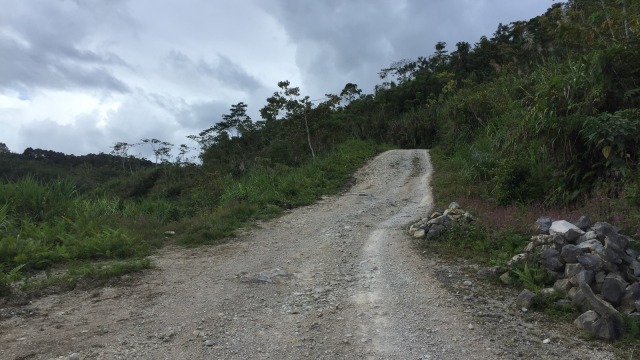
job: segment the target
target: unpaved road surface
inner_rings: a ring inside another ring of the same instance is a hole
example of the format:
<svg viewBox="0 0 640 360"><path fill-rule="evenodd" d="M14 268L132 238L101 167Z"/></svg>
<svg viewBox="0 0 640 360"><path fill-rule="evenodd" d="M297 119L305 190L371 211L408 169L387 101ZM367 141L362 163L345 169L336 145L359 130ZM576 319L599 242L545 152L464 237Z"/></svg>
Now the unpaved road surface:
<svg viewBox="0 0 640 360"><path fill-rule="evenodd" d="M259 224L257 228L245 231L229 244L195 249L165 248L154 257L157 268L110 287L46 296L21 307L3 306L0 326L0 359L440 359L613 359L606 344L581 340L572 329L537 323L537 319L524 317L514 310L510 296L482 295L489 287L457 267L452 268L419 252L406 233L408 223L427 214L432 205L429 181L432 170L427 151L422 150L389 151L373 160L356 175L356 185L340 196L326 198L314 205L293 210L280 218ZM465 280L465 289L455 290Z"/></svg>

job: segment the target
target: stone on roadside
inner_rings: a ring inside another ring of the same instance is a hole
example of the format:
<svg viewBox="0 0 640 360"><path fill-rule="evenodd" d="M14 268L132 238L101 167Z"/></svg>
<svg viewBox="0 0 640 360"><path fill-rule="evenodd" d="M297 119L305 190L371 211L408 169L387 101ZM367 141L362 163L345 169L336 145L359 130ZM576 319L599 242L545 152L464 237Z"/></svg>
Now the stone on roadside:
<svg viewBox="0 0 640 360"><path fill-rule="evenodd" d="M580 236L584 234L584 231L569 222L565 220L558 220L553 222L549 230L550 235L558 234L562 236L569 242L575 242Z"/></svg>
<svg viewBox="0 0 640 360"><path fill-rule="evenodd" d="M533 305L536 297L535 293L527 289L524 289L518 296L516 300L516 304L520 307L530 309Z"/></svg>
<svg viewBox="0 0 640 360"><path fill-rule="evenodd" d="M553 286L554 288L558 290L558 291L567 292L571 289L572 285L569 279L563 278L565 279L560 279L555 282Z"/></svg>
<svg viewBox="0 0 640 360"><path fill-rule="evenodd" d="M521 254L514 255L507 263L508 266L511 266L524 261L527 259L527 254L523 253L519 253Z"/></svg>
<svg viewBox="0 0 640 360"><path fill-rule="evenodd" d="M552 224L552 219L549 217L540 217L536 220L535 225L535 231L539 234L548 234Z"/></svg>
<svg viewBox="0 0 640 360"><path fill-rule="evenodd" d="M424 229L417 229L417 230L413 232L412 236L417 239L421 239L426 237L426 233Z"/></svg>
<svg viewBox="0 0 640 360"><path fill-rule="evenodd" d="M580 297L588 302L592 310L599 315L598 319L584 323L591 325L583 327L583 328L595 336L601 339L612 340L620 338L622 335L622 327L620 319L620 314L612 305L596 296L588 285L584 283L580 283L580 289L577 293ZM588 319L593 320L593 315L590 314ZM579 308L584 309L584 307L580 307Z"/></svg>
<svg viewBox="0 0 640 360"><path fill-rule="evenodd" d="M591 239L578 244L578 247L585 250L586 251L590 251L591 253L595 253L604 254L605 250L604 246L602 244L599 240L595 239Z"/></svg>
<svg viewBox="0 0 640 360"><path fill-rule="evenodd" d="M585 269L583 265L579 264L566 264L565 269L565 273L564 277L569 279L576 275L581 271Z"/></svg>
<svg viewBox="0 0 640 360"><path fill-rule="evenodd" d="M581 216L578 221L574 223L574 225L584 231L585 231L591 226L591 222L589 218L586 216Z"/></svg>
<svg viewBox="0 0 640 360"><path fill-rule="evenodd" d="M597 272L601 270L603 266L603 260L598 255L592 254L585 254L579 256L576 258L579 264L585 269L592 270Z"/></svg>
<svg viewBox="0 0 640 360"><path fill-rule="evenodd" d="M640 283L635 283L630 285L626 287L624 296L621 301L621 311L628 314L634 312L636 309L635 303L640 299Z"/></svg>
<svg viewBox="0 0 640 360"><path fill-rule="evenodd" d="M597 234L599 240L604 240L605 237L610 236L614 236L618 234L618 232L616 228L612 225L606 222L597 222L592 226L592 230Z"/></svg>
<svg viewBox="0 0 640 360"><path fill-rule="evenodd" d="M577 257L582 255L584 250L575 245L571 244L566 244L568 245L563 246L561 250L561 256L563 260L567 263L576 263L578 262Z"/></svg>
<svg viewBox="0 0 640 360"><path fill-rule="evenodd" d="M506 271L508 272L503 273L499 278L500 281L505 284L509 285L512 283L512 279L510 273L510 272Z"/></svg>
<svg viewBox="0 0 640 360"><path fill-rule="evenodd" d="M602 285L601 294L603 298L614 306L619 306L623 297L625 294L625 290L628 285L620 275L613 273L609 273L606 277Z"/></svg>
<svg viewBox="0 0 640 360"><path fill-rule="evenodd" d="M594 282L595 276L595 275L594 271L590 270L581 270L580 272L570 279L571 283L574 285L578 285L581 283L579 282L584 282L590 285Z"/></svg>
<svg viewBox="0 0 640 360"><path fill-rule="evenodd" d="M588 310L579 316L574 322L574 323L578 328L583 330L589 333L593 333L593 323L601 317L596 312L592 310Z"/></svg>
<svg viewBox="0 0 640 360"><path fill-rule="evenodd" d="M442 225L433 225L427 233L425 238L428 240L433 240L438 238L446 228Z"/></svg>

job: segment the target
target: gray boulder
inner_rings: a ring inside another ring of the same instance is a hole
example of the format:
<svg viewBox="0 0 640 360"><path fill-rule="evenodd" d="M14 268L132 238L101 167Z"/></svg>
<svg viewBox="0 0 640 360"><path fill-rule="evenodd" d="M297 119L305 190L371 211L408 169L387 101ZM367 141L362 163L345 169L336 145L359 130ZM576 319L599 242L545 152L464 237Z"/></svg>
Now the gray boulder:
<svg viewBox="0 0 640 360"><path fill-rule="evenodd" d="M558 220L553 222L549 230L550 235L558 234L562 236L569 242L575 242L580 236L584 234L584 231L567 221L563 220Z"/></svg>
<svg viewBox="0 0 640 360"><path fill-rule="evenodd" d="M592 334L601 339L612 340L620 338L622 335L621 315L611 304L597 297L586 283L582 282L580 285L580 292L589 303L592 309L600 315L599 319L593 322L592 327Z"/></svg>
<svg viewBox="0 0 640 360"><path fill-rule="evenodd" d="M604 254L605 250L604 246L602 244L599 240L595 239L591 239L580 243L576 245L586 251L592 252L593 253L597 253Z"/></svg>
<svg viewBox="0 0 640 360"><path fill-rule="evenodd" d="M549 217L540 217L536 220L535 225L535 229L538 234L549 234L549 231L553 222L551 218Z"/></svg>
<svg viewBox="0 0 640 360"><path fill-rule="evenodd" d="M527 289L523 289L516 299L516 304L520 307L530 309L533 305L536 297L535 293Z"/></svg>
<svg viewBox="0 0 640 360"><path fill-rule="evenodd" d="M583 249L578 247L578 246L572 244L568 244L564 246L563 245L561 252L561 256L563 260L567 263L576 263L578 262L577 257L582 255L583 253Z"/></svg>
<svg viewBox="0 0 640 360"><path fill-rule="evenodd" d="M592 226L592 230L597 234L599 239L603 241L605 237L611 236L619 234L618 233L617 229L612 225L608 223L604 222L597 222Z"/></svg>
<svg viewBox="0 0 640 360"><path fill-rule="evenodd" d="M563 263L560 259L560 254L556 249L551 248L543 251L539 256L540 263L545 267L550 270L554 272L558 272L563 271L564 267Z"/></svg>
<svg viewBox="0 0 640 360"><path fill-rule="evenodd" d="M624 279L618 274L614 273L609 273L606 277L602 285L601 294L603 299L607 301L616 307L620 305L622 299L625 294L625 290L628 285Z"/></svg>
<svg viewBox="0 0 640 360"><path fill-rule="evenodd" d="M632 271L634 276L636 277L640 277L640 261L636 260L634 261L633 261L629 267Z"/></svg>
<svg viewBox="0 0 640 360"><path fill-rule="evenodd" d="M585 269L584 265L578 264L566 264L565 269L565 278L569 279L576 275L581 271Z"/></svg>
<svg viewBox="0 0 640 360"><path fill-rule="evenodd" d="M574 307L582 311L592 310L591 304L589 300L584 293L579 287L573 287L568 294Z"/></svg>
<svg viewBox="0 0 640 360"><path fill-rule="evenodd" d="M559 235L554 235L553 238L553 244L556 250L557 249L559 251L566 245L567 245L568 242L563 236Z"/></svg>
<svg viewBox="0 0 640 360"><path fill-rule="evenodd" d="M556 281L555 282L553 286L553 287L559 291L566 292L567 292L571 289L572 285L569 279L563 278L565 279L560 279Z"/></svg>
<svg viewBox="0 0 640 360"><path fill-rule="evenodd" d="M629 239L625 236L616 234L614 235L606 236L604 241L605 245L605 248L609 248L614 251L619 253L624 254L626 250L629 246Z"/></svg>
<svg viewBox="0 0 640 360"><path fill-rule="evenodd" d="M574 225L584 231L587 231L590 226L591 226L591 222L589 218L586 216L581 216L578 221L574 223Z"/></svg>
<svg viewBox="0 0 640 360"><path fill-rule="evenodd" d="M579 316L574 322L577 327L589 333L593 333L593 323L599 319L601 315L592 310L588 310Z"/></svg>
<svg viewBox="0 0 640 360"><path fill-rule="evenodd" d="M570 279L570 282L574 285L579 285L580 282L584 282L590 285L594 282L595 276L595 275L594 271L590 270L583 270Z"/></svg>
<svg viewBox="0 0 640 360"><path fill-rule="evenodd" d="M445 229L446 228L442 225L433 225L429 230L426 235L426 239L429 240L435 239L439 237Z"/></svg>
<svg viewBox="0 0 640 360"><path fill-rule="evenodd" d="M640 283L635 283L630 285L625 289L625 293L622 299L620 307L621 311L627 314L634 312L636 309L635 303L640 299Z"/></svg>

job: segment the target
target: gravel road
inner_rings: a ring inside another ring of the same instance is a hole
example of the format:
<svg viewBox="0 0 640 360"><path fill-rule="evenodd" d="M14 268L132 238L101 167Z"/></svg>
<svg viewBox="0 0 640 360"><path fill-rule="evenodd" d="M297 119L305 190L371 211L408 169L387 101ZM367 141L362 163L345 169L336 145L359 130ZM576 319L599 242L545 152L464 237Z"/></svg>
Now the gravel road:
<svg viewBox="0 0 640 360"><path fill-rule="evenodd" d="M433 205L429 183L432 170L427 150L397 150L383 153L358 172L355 185L343 195L324 198L316 204L292 210L283 216L242 232L227 245L191 249L167 247L153 257L157 268L138 275L127 277L118 285L85 291L81 290L43 297L23 307L4 306L0 312L0 359L415 359L512 359L516 358L559 359L614 359L607 345L564 334L567 329L545 325L514 311L509 295L480 295L491 287L468 275L463 267L453 267L419 252L406 233L408 223L426 215ZM456 291L456 285L464 281L467 290Z"/></svg>

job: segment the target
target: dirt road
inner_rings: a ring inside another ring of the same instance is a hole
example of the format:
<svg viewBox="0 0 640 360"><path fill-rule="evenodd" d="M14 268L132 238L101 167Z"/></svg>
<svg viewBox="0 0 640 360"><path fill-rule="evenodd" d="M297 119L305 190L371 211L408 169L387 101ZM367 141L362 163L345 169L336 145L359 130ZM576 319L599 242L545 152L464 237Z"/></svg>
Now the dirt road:
<svg viewBox="0 0 640 360"><path fill-rule="evenodd" d="M427 150L387 151L357 173L357 184L344 195L326 198L314 205L294 210L280 218L260 224L227 245L194 249L166 248L153 257L158 269L132 277L122 285L44 297L23 308L4 308L0 324L0 359L7 359L464 359L550 358L555 359L607 359L613 356L605 349L559 333L562 329L546 330L519 317L499 314L510 306L511 300L478 300L477 296L461 296L442 286L436 275L446 268L419 254L406 233L406 224L426 214L432 205L429 183L432 170ZM469 280L451 269L456 281ZM475 287L481 292L484 286L472 278ZM551 343L542 344L547 335Z"/></svg>

